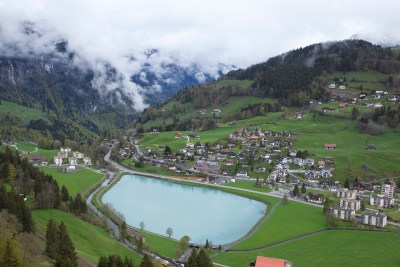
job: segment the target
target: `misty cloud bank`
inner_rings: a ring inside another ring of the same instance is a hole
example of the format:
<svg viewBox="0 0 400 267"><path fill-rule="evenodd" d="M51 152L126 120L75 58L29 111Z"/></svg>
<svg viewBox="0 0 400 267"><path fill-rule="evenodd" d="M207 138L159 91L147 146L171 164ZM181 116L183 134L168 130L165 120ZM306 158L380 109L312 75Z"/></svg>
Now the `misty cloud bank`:
<svg viewBox="0 0 400 267"><path fill-rule="evenodd" d="M364 38L375 43L395 44L400 42L400 32L398 14L400 2L395 0L366 3L360 0L350 1L340 0L333 2L311 0L299 1L286 0L274 2L260 0L248 1L175 0L171 1L152 0L144 1L121 0L113 1L100 0L96 1L80 1L26 0L12 1L0 0L0 53L4 56L40 55L54 51L54 44L63 40L68 41L68 50L74 54L73 64L83 69L93 69L96 73L92 85L103 93L120 90L134 102L136 108L140 110L145 107L143 96L145 89L130 81L130 76L137 74L145 84L147 77L143 70L145 66L161 78L166 70L165 65L176 64L183 68L193 69L198 80L203 81L205 74L217 78L220 67L219 63L244 67L266 60L270 57L300 47L315 43L347 39L355 35L359 38ZM156 84L146 89L156 93L161 89ZM116 75L111 79L107 75L111 67L116 70ZM158 49L156 53L147 53L154 48Z"/></svg>

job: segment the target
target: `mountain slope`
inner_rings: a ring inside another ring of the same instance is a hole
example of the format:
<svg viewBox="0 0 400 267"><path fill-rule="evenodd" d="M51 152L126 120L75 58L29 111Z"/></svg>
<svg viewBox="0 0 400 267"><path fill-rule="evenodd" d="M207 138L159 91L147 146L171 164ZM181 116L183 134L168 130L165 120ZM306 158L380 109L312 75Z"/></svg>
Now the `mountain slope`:
<svg viewBox="0 0 400 267"><path fill-rule="evenodd" d="M241 105L237 105L236 113L227 114L229 119L234 118L249 118L256 115L262 115L269 111L278 111L283 106L289 107L294 106L299 107L308 106L311 99L326 102L330 96L328 89L328 84L332 79L331 74L337 73L372 70L382 73L382 80L379 81L382 86L387 87L394 92L400 88L400 80L398 76L400 72L400 57L396 51L390 48L385 48L360 40L347 40L345 41L310 45L304 48L297 49L275 57L271 58L266 62L254 65L246 69L235 70L221 77L218 81L181 91L174 98L159 109L150 107L141 114L139 127L146 131L154 127L160 130L167 129L185 130L196 129L208 129L215 126L218 121L226 122L230 121L215 115L204 116L199 110L210 108L218 109L230 103L233 97L257 97L261 99L272 98L276 104L258 102L250 105L243 101ZM152 122L162 117L162 125ZM187 116L188 112L193 116Z"/></svg>

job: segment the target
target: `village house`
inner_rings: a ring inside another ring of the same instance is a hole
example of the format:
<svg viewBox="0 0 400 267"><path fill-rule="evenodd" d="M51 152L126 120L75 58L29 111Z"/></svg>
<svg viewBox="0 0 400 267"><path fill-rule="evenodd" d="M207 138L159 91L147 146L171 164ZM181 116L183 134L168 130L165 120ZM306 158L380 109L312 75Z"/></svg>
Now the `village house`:
<svg viewBox="0 0 400 267"><path fill-rule="evenodd" d="M71 148L67 147L61 147L60 150L60 152L65 153L67 154L71 152Z"/></svg>
<svg viewBox="0 0 400 267"><path fill-rule="evenodd" d="M336 144L325 144L324 148L325 146L325 149L327 149L331 150L336 149Z"/></svg>
<svg viewBox="0 0 400 267"><path fill-rule="evenodd" d="M355 210L351 209L342 208L338 207L332 207L331 209L331 213L341 220L350 221L355 219Z"/></svg>
<svg viewBox="0 0 400 267"><path fill-rule="evenodd" d="M305 161L306 165L311 167L312 166L314 165L314 159L310 158L307 158Z"/></svg>
<svg viewBox="0 0 400 267"><path fill-rule="evenodd" d="M257 260L253 263L251 263L251 266L258 267L291 267L292 265L287 261L282 259L272 258L261 256L257 256L256 259Z"/></svg>
<svg viewBox="0 0 400 267"><path fill-rule="evenodd" d="M387 223L387 216L383 214L381 214L377 211L371 211L369 212L365 212L361 217L361 221L363 224L375 226L380 227L385 227Z"/></svg>
<svg viewBox="0 0 400 267"><path fill-rule="evenodd" d="M351 209L356 211L361 209L361 204L360 200L345 198L341 198L340 201L340 208L345 209Z"/></svg>
<svg viewBox="0 0 400 267"><path fill-rule="evenodd" d="M394 204L394 199L391 197L390 197L383 195L371 194L370 199L370 205L376 206L379 207L385 207L383 208L392 207Z"/></svg>
<svg viewBox="0 0 400 267"><path fill-rule="evenodd" d="M324 196L321 194L320 194L309 192L307 196L306 197L307 201L310 202L320 204L322 204L324 200Z"/></svg>
<svg viewBox="0 0 400 267"><path fill-rule="evenodd" d="M355 191L350 190L346 188L343 188L337 191L337 197L340 198L355 199L357 194L357 192Z"/></svg>
<svg viewBox="0 0 400 267"><path fill-rule="evenodd" d="M357 182L353 184L353 190L362 191L372 191L370 192L374 191L374 187L372 185L365 183L359 182Z"/></svg>
<svg viewBox="0 0 400 267"><path fill-rule="evenodd" d="M83 164L86 165L92 165L91 158L87 157L84 157L83 160Z"/></svg>
<svg viewBox="0 0 400 267"><path fill-rule="evenodd" d="M45 159L44 156L38 155L34 155L31 157L31 161L35 162L35 163L39 164Z"/></svg>

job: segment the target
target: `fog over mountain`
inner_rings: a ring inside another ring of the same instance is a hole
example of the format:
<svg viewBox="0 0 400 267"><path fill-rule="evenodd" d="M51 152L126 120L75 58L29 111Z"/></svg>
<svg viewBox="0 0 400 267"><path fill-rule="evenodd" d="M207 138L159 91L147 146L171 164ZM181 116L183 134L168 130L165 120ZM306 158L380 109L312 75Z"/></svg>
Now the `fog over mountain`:
<svg viewBox="0 0 400 267"><path fill-rule="evenodd" d="M68 58L76 66L84 70L89 69L96 71L93 86L101 92L121 91L133 102L136 109L141 110L146 106L144 97L156 94L165 95L164 89L170 85L189 86L193 83L207 81L214 78L236 66L244 67L267 60L271 56L282 53L291 49L313 43L346 39L354 35L374 42L399 43L400 33L397 11L400 7L400 2L392 0L368 3L358 0L349 2L340 0L330 3L312 0L297 2L287 0L271 3L261 0L249 1L187 1L177 0L168 2L159 0L139 1L122 0L116 1L78 1L24 0L11 2L0 0L0 52L2 56L36 56L55 51L55 44L65 40L68 44L66 53L56 56ZM183 79L184 83L176 83L178 78ZM131 82L132 75L135 83ZM112 72L114 77L110 78Z"/></svg>

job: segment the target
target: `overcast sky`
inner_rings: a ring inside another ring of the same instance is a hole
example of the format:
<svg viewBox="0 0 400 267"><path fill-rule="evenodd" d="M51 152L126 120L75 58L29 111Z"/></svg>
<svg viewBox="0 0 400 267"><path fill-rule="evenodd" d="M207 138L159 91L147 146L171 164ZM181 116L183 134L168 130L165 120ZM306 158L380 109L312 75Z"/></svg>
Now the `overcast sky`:
<svg viewBox="0 0 400 267"><path fill-rule="evenodd" d="M400 41L400 1L340 1L300 1L278 0L272 1L250 0L245 1L225 0L203 0L199 1L187 0L146 0L141 1L131 0L67 0L63 1L53 0L0 0L0 15L1 29L12 28L20 20L40 21L45 25L66 38L70 43L71 47L84 52L91 56L110 58L118 58L131 52L142 51L148 48L157 48L170 53L181 53L191 61L197 61L204 64L219 62L245 67L286 51L317 42L346 39L355 34L365 37L387 41Z"/></svg>
<svg viewBox="0 0 400 267"><path fill-rule="evenodd" d="M215 66L218 62L243 68L266 60L270 57L304 46L314 43L347 39L355 35L374 42L400 43L400 0L367 1L363 0L340 0L332 1L310 0L306 1L286 0L265 1L259 0L115 0L0 0L0 53L5 54L10 51L7 42L18 45L19 50L26 53L48 51L49 47L54 47L54 42L64 38L69 42L69 48L74 52L77 65L88 65L99 72L96 82L104 92L121 88L129 95L139 109L143 109L142 88L132 83L129 78L132 74L140 72L140 66L147 62L156 70L163 71L163 63L173 62L184 67L196 62L202 71L212 74L217 72ZM104 62L108 62L117 69L123 78L120 84L108 84L104 80ZM25 35L20 32L22 21L31 21L45 34L39 37ZM159 49L160 53L156 57L148 59L142 52L151 48ZM132 55L136 60L132 61Z"/></svg>

